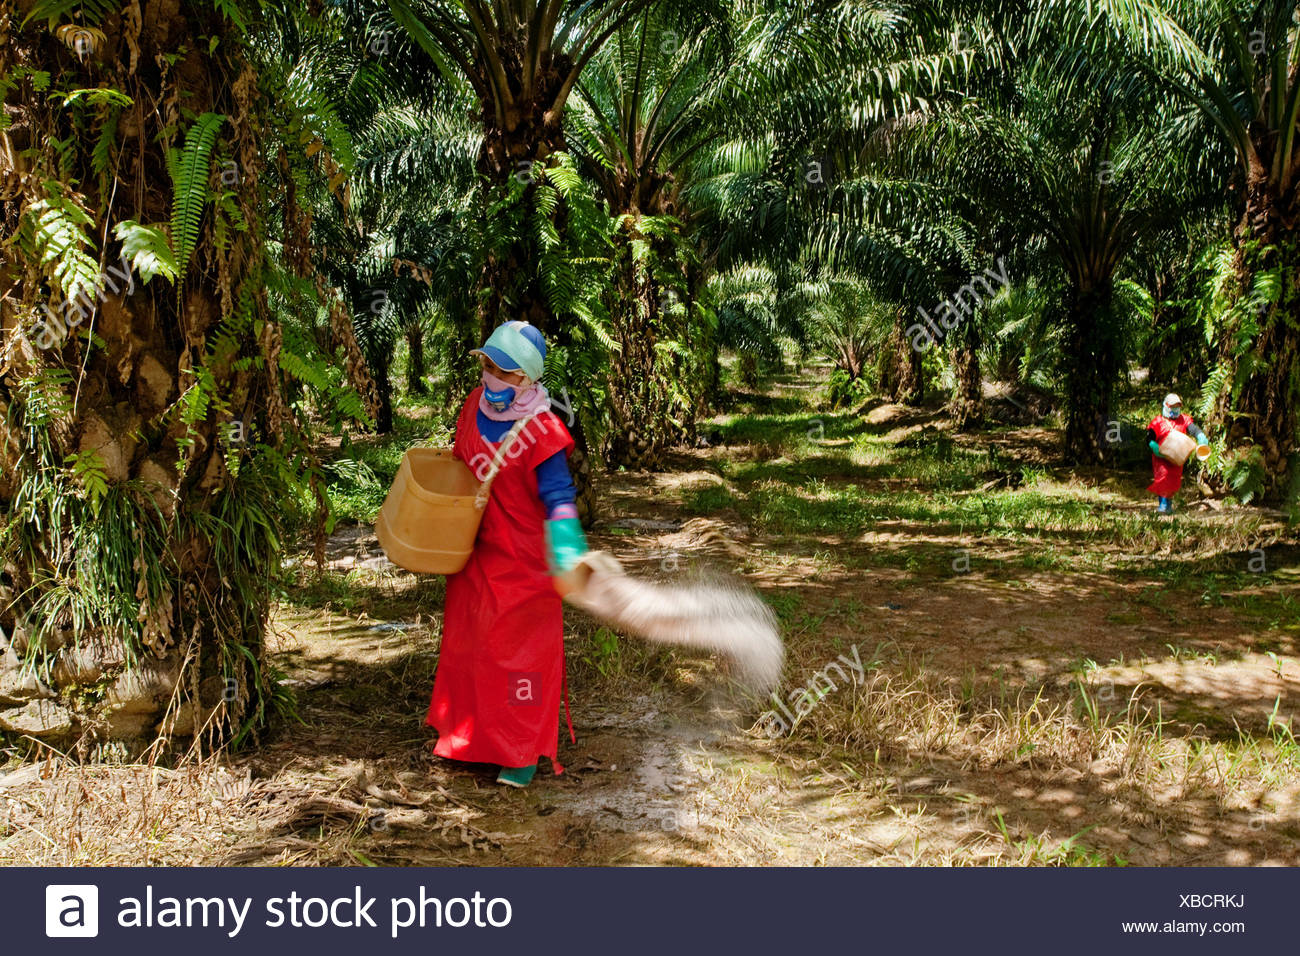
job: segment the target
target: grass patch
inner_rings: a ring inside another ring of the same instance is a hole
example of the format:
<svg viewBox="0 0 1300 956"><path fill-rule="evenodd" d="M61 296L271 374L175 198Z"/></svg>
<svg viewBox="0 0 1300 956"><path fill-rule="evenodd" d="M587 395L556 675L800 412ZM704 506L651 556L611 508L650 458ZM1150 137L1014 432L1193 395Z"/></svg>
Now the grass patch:
<svg viewBox="0 0 1300 956"><path fill-rule="evenodd" d="M737 505L737 500L729 489L721 485L710 485L688 489L683 493L683 506L687 512L696 515L709 515Z"/></svg>
<svg viewBox="0 0 1300 956"><path fill-rule="evenodd" d="M784 747L824 746L833 740L838 760L852 754L881 766L952 757L962 766L981 770L1086 771L1087 776L1117 780L1152 804L1169 799L1207 799L1224 809L1247 807L1300 774L1300 748L1286 723L1272 722L1266 734L1248 734L1239 730L1228 740L1202 733L1173 734L1170 720L1144 706L1139 689L1120 711L1103 708L1092 668L1080 667L1066 697L1046 687L1009 686L1002 680L979 683L972 677L956 685L908 654L881 655L882 644L858 681L817 698L783 741ZM1214 731L1202 717L1197 721L1206 731Z"/></svg>

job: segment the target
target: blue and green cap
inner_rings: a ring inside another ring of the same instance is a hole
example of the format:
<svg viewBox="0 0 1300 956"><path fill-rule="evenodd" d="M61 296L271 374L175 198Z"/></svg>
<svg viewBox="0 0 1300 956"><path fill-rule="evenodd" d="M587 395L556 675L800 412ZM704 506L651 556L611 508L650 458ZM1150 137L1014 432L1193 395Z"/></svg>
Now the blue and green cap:
<svg viewBox="0 0 1300 956"><path fill-rule="evenodd" d="M483 354L504 371L522 371L531 381L537 381L542 377L546 352L545 340L540 330L527 322L515 320L504 323L495 329L481 348L471 350L471 354Z"/></svg>

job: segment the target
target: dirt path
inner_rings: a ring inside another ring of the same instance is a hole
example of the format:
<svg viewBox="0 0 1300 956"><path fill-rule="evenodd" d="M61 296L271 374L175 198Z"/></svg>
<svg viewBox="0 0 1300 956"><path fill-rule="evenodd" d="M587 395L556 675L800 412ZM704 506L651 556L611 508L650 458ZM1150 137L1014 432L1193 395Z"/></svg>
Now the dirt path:
<svg viewBox="0 0 1300 956"><path fill-rule="evenodd" d="M762 478L740 483L725 462L782 468L780 493L806 479L809 504L839 493L905 492L926 482L853 457L856 437L819 439L821 453L807 462L779 444L810 387L800 381L766 399L772 418L752 417L757 440L729 441L678 458L666 473L610 475L593 545L616 553L635 573L667 577L705 567L742 575L780 612L790 652L786 689L800 688L843 654L860 658L870 679L837 683L788 737L770 739L753 727L765 705L735 697L711 661L619 642L613 652L590 621L568 614L576 745L562 735L563 776L545 772L523 793L495 786L490 770L431 758L423 719L435 665L441 585L399 573L384 562L368 529L344 529L331 542L332 573L278 613L278 657L299 693L302 722L278 731L263 751L242 761L257 801L292 808L241 837L232 859L433 864L1015 863L1251 864L1300 862L1300 774L1277 729L1300 705L1295 545L1273 544L1269 579L1243 595L1202 593L1196 569L1246 557L1203 547L1196 553L1152 553L1131 567L1122 553L1095 571L1073 565L1123 549L1125 536L1054 526L973 532L952 523L883 516L857 528L794 535L745 511L769 487ZM1134 483L1073 475L1052 478L1042 495L1085 501L1119 520L1148 520ZM884 449L902 447L933 424L933 417L877 409L856 424ZM1040 447L1042 433L1024 428L986 438L1001 449ZM1181 517L1210 538L1239 519L1209 512ZM1161 559L1187 566L1180 582L1148 573ZM337 806L313 804L309 793L331 794Z"/></svg>
<svg viewBox="0 0 1300 956"><path fill-rule="evenodd" d="M86 767L44 778L36 765L0 781L0 803L35 835L13 851L21 862L537 865L660 864L1300 864L1300 750L1290 732L1300 705L1300 549L1273 514L1192 500L1172 522L1152 518L1139 474L1058 471L1043 450L1051 434L1033 427L954 437L935 413L876 405L855 414L816 411L817 380L805 377L748 397L705 430L710 445L676 457L664 473L606 475L593 546L615 553L633 573L667 579L706 570L743 578L778 612L789 655L779 703L740 698L714 660L617 638L580 614L565 612L576 744L561 734L562 776L544 770L524 792L496 786L492 769L433 759L424 720L437 658L443 579L408 576L386 562L368 526L343 528L331 539L326 573L301 568L299 585L273 615L273 659L298 697L298 720L277 723L256 747L231 759L177 767Z"/></svg>

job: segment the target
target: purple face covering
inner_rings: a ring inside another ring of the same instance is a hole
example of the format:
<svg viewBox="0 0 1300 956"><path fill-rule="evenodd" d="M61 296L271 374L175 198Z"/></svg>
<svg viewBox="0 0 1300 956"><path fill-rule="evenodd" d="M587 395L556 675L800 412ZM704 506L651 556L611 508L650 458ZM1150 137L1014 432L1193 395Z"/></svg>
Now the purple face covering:
<svg viewBox="0 0 1300 956"><path fill-rule="evenodd" d="M479 409L491 420L500 421L516 421L540 411L546 410L550 405L549 395L544 386L536 383L522 390L517 389L509 383L484 370L481 379L484 389L480 397ZM490 391L495 393L514 392L513 401L503 409L499 410L488 401L486 394Z"/></svg>

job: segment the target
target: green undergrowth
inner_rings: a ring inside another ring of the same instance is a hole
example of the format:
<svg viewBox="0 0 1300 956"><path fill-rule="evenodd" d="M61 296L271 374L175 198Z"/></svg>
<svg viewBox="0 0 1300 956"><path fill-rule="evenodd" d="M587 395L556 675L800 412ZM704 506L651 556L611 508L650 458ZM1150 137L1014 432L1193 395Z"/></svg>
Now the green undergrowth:
<svg viewBox="0 0 1300 956"><path fill-rule="evenodd" d="M429 406L419 405L395 410L393 431L384 435L365 435L354 438L345 435L336 452L326 461L327 485L335 519L371 523L382 505L407 449L418 444L450 445L450 432L441 422L441 414Z"/></svg>
<svg viewBox="0 0 1300 956"><path fill-rule="evenodd" d="M865 544L874 535L923 537L905 544L855 548L845 564L941 569L951 564L953 549L968 549L972 570L986 551L995 551L997 569L1091 572L1146 578L1154 576L1175 585L1201 581L1205 588L1260 587L1270 576L1247 571L1271 560L1268 571L1295 564L1294 555L1278 543L1287 533L1280 523L1251 508L1228 508L1215 512L1189 511L1185 495L1174 516L1156 516L1144 491L1146 475L1116 468L1109 476L1072 472L1043 462L1017 459L992 437L1012 434L1005 428L957 436L933 424L941 417L924 413L873 426L855 413L793 412L787 403L776 413L749 412L728 416L711 425L710 437L723 447L714 452L713 463L721 481L695 485L682 491L682 507L691 515L726 513L747 522L756 532L788 541L797 551L803 538Z"/></svg>

